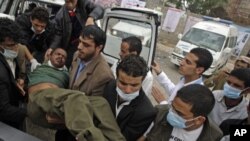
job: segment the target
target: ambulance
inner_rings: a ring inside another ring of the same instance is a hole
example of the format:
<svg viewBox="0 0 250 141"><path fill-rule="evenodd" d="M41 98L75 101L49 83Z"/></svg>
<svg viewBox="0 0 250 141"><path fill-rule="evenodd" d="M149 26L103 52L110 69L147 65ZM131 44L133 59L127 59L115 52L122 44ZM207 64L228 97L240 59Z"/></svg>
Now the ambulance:
<svg viewBox="0 0 250 141"><path fill-rule="evenodd" d="M235 49L237 41L238 30L237 29L233 24L232 22L215 18L205 16L203 21L197 23L191 27L189 31L187 31L184 35L180 34L178 36L179 40L172 53L170 57L171 62L176 65L179 66L181 61L185 56L191 50L198 47L200 48L204 48L210 51L213 57L213 62L211 66L208 70L203 73L206 77L211 75L217 70L223 67L227 62L231 55L231 52Z"/></svg>

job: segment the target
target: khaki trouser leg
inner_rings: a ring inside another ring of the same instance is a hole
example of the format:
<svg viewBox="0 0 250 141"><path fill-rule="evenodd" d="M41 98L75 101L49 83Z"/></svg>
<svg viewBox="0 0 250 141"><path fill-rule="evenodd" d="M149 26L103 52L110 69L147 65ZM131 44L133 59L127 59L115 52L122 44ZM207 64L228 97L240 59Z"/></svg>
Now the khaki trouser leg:
<svg viewBox="0 0 250 141"><path fill-rule="evenodd" d="M88 99L82 92L76 91L57 88L55 89L49 89L43 90L35 94L30 94L29 99L30 97L30 102L32 102L38 105L44 113L55 114L61 118L65 120L65 124L71 133L79 139L79 141L105 141L105 138L102 133L98 128L96 128L93 122L93 111ZM31 115L33 113L27 112Z"/></svg>

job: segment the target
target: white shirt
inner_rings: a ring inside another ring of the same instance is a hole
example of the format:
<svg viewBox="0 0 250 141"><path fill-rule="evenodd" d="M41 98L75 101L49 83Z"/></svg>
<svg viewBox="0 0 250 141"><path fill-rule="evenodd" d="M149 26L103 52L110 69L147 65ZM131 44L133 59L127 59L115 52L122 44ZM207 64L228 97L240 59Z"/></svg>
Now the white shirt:
<svg viewBox="0 0 250 141"><path fill-rule="evenodd" d="M203 125L197 129L191 131L187 131L183 129L179 128L173 128L173 130L170 137L169 141L196 141L201 133L203 128Z"/></svg>
<svg viewBox="0 0 250 141"><path fill-rule="evenodd" d="M142 83L142 88L146 95L148 96L150 95L152 91L153 81L153 76L150 70L149 72L148 70L147 74ZM117 76L116 75L116 70L118 63L119 62L115 62L112 66L111 69L116 79Z"/></svg>
<svg viewBox="0 0 250 141"><path fill-rule="evenodd" d="M15 78L16 78L15 74L16 66L16 62L12 59L6 59L7 62L9 66L14 77Z"/></svg>
<svg viewBox="0 0 250 141"><path fill-rule="evenodd" d="M204 85L203 82L203 81L202 77L199 78L188 83L185 83L185 78L183 77L181 77L180 81L175 85L167 76L164 72L161 72L156 78L159 83L164 87L167 92L168 96L168 101L163 101L159 104L170 104L172 102L176 95L178 90L185 86L192 84L199 84Z"/></svg>
<svg viewBox="0 0 250 141"><path fill-rule="evenodd" d="M224 96L224 91L222 90L217 90L212 92L215 98L215 104L213 109L209 115L210 118L219 126L222 122L223 121L227 119L244 119L248 117L247 110L248 101L244 96L241 102L236 106L232 108L228 109L225 103Z"/></svg>

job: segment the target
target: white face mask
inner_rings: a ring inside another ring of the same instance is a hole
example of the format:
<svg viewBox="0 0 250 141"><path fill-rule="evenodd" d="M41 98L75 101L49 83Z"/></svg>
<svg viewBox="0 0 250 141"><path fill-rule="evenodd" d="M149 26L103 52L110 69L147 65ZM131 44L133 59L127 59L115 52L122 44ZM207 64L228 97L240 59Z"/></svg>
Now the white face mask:
<svg viewBox="0 0 250 141"><path fill-rule="evenodd" d="M131 101L137 97L138 95L139 97L139 90L129 94L124 93L117 85L116 90L121 99L127 101Z"/></svg>
<svg viewBox="0 0 250 141"><path fill-rule="evenodd" d="M13 59L17 57L18 53L18 52L8 49L2 48L4 51L2 54L6 57L5 58L9 59Z"/></svg>
<svg viewBox="0 0 250 141"><path fill-rule="evenodd" d="M37 33L33 26L32 25L31 29L35 34L41 34L46 30L44 29L39 33Z"/></svg>

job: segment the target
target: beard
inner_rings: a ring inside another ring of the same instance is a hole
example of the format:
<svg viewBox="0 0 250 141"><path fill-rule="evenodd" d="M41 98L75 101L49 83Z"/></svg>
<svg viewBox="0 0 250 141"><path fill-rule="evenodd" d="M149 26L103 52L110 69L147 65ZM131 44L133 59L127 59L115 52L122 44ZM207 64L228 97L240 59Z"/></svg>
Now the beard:
<svg viewBox="0 0 250 141"><path fill-rule="evenodd" d="M91 60L93 57L94 59L95 54L95 50L94 52L87 54L83 53L85 54L81 53L79 54L78 57L85 62L87 62Z"/></svg>

